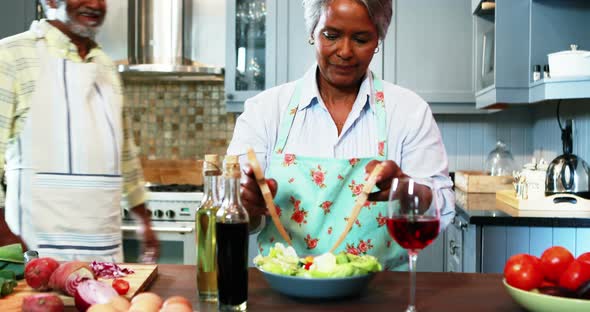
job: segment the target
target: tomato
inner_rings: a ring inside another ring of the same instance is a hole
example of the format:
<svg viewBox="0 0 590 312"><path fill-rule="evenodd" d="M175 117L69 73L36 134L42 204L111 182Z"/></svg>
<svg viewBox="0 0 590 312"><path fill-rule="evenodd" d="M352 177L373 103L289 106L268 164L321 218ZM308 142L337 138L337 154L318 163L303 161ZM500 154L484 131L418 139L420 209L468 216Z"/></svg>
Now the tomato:
<svg viewBox="0 0 590 312"><path fill-rule="evenodd" d="M509 258L504 269L504 276L508 284L514 287L527 291L539 287L543 281L544 278L539 259L533 256L526 254L518 254Z"/></svg>
<svg viewBox="0 0 590 312"><path fill-rule="evenodd" d="M116 290L119 295L125 295L128 291L130 287L129 283L125 280L121 279L114 279L112 283L112 287Z"/></svg>
<svg viewBox="0 0 590 312"><path fill-rule="evenodd" d="M590 280L590 262L574 260L568 267L562 275L559 280L559 286L568 289L572 291L576 291L583 283Z"/></svg>
<svg viewBox="0 0 590 312"><path fill-rule="evenodd" d="M541 266L546 280L557 283L559 280L562 274L568 267L573 260L574 262L574 257L566 248L559 246L554 246L549 248L544 251L541 257Z"/></svg>
<svg viewBox="0 0 590 312"><path fill-rule="evenodd" d="M587 253L584 253L579 256L578 256L577 260L581 261L590 262L590 252L585 252Z"/></svg>

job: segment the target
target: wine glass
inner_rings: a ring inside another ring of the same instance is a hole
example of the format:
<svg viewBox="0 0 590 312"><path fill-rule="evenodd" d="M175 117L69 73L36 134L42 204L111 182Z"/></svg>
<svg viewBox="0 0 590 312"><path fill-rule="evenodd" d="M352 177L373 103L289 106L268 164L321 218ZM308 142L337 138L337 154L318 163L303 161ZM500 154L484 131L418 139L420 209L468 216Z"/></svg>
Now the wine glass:
<svg viewBox="0 0 590 312"><path fill-rule="evenodd" d="M436 199L437 192L433 178L415 179L409 177L393 178L389 199L387 225L388 231L391 237L402 247L407 250L409 258L410 288L409 304L405 312L416 312L415 304L416 262L418 254L422 249L426 247L437 237L439 230L440 211Z"/></svg>

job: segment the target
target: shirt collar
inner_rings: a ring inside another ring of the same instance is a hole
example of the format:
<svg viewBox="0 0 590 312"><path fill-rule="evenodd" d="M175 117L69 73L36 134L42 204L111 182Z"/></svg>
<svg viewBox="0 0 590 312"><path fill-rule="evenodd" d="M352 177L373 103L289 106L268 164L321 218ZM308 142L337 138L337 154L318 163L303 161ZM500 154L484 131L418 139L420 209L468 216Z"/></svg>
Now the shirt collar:
<svg viewBox="0 0 590 312"><path fill-rule="evenodd" d="M321 99L315 73L319 70L317 62L314 65L309 68L303 77L301 94L300 98L300 102L298 110L302 110L314 104L320 103ZM373 86L373 80L371 71L367 68L367 73L361 85L355 102L355 106L362 105L359 110L367 104L369 104L372 109L374 105L374 102L371 97Z"/></svg>
<svg viewBox="0 0 590 312"><path fill-rule="evenodd" d="M71 42L71 39L59 29L48 23L46 19L42 19L39 21L34 21L31 25L30 29L35 35L37 39L45 38L48 47L55 49L60 57L69 59L80 62L84 62L79 55L77 46ZM91 49L86 57L86 61L90 60L94 57L98 56L102 51L102 47L97 44L97 46Z"/></svg>

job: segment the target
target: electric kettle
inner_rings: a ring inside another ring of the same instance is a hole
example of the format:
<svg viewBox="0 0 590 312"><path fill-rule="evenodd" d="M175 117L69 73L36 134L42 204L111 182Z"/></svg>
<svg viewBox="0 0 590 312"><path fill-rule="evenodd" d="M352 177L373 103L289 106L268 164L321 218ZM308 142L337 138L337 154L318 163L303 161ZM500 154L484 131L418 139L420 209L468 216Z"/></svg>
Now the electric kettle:
<svg viewBox="0 0 590 312"><path fill-rule="evenodd" d="M572 130L571 123L568 122L562 132L563 154L554 159L549 165L546 176L545 185L545 195L548 196L556 194L564 194L575 195L583 198L590 199L589 166L582 158L572 154ZM565 198L564 201L570 201Z"/></svg>

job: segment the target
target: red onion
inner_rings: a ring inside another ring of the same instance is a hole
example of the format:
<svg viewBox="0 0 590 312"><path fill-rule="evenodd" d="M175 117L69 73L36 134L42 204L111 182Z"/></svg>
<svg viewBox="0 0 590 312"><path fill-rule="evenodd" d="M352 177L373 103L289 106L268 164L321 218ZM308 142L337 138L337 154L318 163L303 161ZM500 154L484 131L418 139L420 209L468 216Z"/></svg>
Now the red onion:
<svg viewBox="0 0 590 312"><path fill-rule="evenodd" d="M95 280L84 280L78 284L76 293L74 298L75 300L75 305L78 311L84 312L91 306L95 304L104 304L109 302L113 298L119 296L115 289L113 289L111 285Z"/></svg>
<svg viewBox="0 0 590 312"><path fill-rule="evenodd" d="M98 278L108 278L106 279L112 278L112 279L126 276L135 272L131 269L127 268L123 268L114 263L108 262L101 262L93 261L90 266L94 273Z"/></svg>

